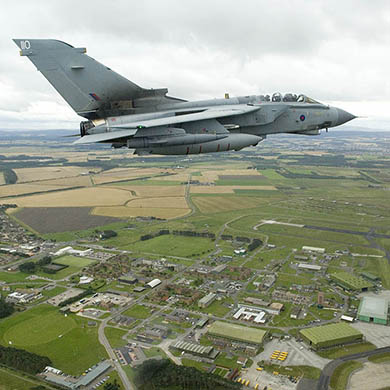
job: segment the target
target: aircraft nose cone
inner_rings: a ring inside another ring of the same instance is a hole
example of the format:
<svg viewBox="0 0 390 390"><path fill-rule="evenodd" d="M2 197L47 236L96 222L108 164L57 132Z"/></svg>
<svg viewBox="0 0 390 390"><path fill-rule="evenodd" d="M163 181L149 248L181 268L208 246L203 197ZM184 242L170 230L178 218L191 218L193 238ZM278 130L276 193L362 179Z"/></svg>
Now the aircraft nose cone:
<svg viewBox="0 0 390 390"><path fill-rule="evenodd" d="M356 118L354 115L344 110L337 108L338 117L337 124L337 125L341 125L347 122Z"/></svg>

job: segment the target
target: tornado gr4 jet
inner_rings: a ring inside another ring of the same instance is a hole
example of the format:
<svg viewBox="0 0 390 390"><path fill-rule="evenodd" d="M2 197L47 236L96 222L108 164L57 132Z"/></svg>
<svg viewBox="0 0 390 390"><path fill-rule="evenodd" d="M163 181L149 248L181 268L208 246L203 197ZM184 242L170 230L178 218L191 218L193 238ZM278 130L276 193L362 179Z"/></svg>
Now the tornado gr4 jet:
<svg viewBox="0 0 390 390"><path fill-rule="evenodd" d="M257 95L217 99L197 101L188 101L167 96L168 89L144 89L88 56L85 48L76 48L64 42L48 39L13 39L19 48L21 56L27 56L77 114L88 120L80 123L80 138L73 144L110 143L116 148L125 147L133 149L138 154L180 155L239 150L249 146L255 146L269 134L286 133L309 135L319 135L321 130L340 125L354 119L353 115L341 109L322 104L304 95L288 94Z"/></svg>

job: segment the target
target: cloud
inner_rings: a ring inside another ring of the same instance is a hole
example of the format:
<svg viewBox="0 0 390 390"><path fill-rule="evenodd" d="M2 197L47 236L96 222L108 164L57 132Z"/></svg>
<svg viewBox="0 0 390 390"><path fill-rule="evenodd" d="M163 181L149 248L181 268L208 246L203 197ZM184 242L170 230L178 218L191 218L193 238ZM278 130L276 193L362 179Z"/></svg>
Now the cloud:
<svg viewBox="0 0 390 390"><path fill-rule="evenodd" d="M0 126L17 127L21 121L46 128L54 125L64 127L70 121L71 128L79 119L43 77L25 57L18 57L18 50L10 38L57 38L78 47L87 47L90 55L143 87L168 87L170 95L192 99L220 97L227 91L232 95L244 95L278 91L304 93L325 102L372 102L380 107L375 117L380 118L389 116L385 102L390 101L390 83L387 78L390 65L390 3L386 0L320 0L316 1L302 0L241 0L187 1L171 0L145 0L141 2L92 0L57 2L48 0L16 1L4 0L0 20L0 49L3 57L0 63Z"/></svg>

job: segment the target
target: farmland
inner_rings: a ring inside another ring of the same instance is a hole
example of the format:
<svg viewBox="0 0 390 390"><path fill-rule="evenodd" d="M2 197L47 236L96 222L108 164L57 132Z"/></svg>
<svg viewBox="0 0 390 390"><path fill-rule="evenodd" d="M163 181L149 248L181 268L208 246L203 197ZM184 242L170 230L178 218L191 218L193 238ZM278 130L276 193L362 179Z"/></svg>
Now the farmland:
<svg viewBox="0 0 390 390"><path fill-rule="evenodd" d="M117 220L110 215L108 216L100 216L91 214L92 209L88 207L52 207L48 208L44 207L27 207L17 210L13 215L14 217L30 227L34 230L40 233L51 233L83 230L116 222Z"/></svg>
<svg viewBox="0 0 390 390"><path fill-rule="evenodd" d="M316 353L297 345L294 338L300 330L324 323L338 323L342 313L355 317L361 293L336 284L331 275L343 273L361 278L373 278L368 294L387 297L389 285L390 211L387 200L390 181L390 161L384 151L389 147L385 138L373 139L375 154L344 150L338 136L333 141L291 138L272 140L258 148L236 153L186 158L126 155L122 150L77 151L53 153L52 165L41 177L34 168L17 166L20 182L0 186L0 202L18 205L7 210L12 222L19 221L31 229L26 235L24 243L35 241L41 249L33 249L28 261L15 256L2 267L0 278L4 285L3 296L15 291L40 291L39 299L23 304L23 311L0 321L0 343L22 348L51 357L55 366L75 375L107 355L97 339L97 329L107 323L105 334L113 348L140 342L161 348L161 356L179 334L188 342L198 343L199 339L191 335L199 318L208 319L210 328L216 320L250 329L262 329L275 338L263 341L266 354L251 356L244 350L234 351L206 334L200 337L200 343L222 348L216 364L238 367L237 356L251 357L248 366L269 358L271 348L289 351L287 367L280 361L268 366L283 376L289 373L288 367L300 367L313 364L316 375L324 362L321 357L336 358L341 350L350 353L376 347L374 337L385 344L386 327L382 341L369 327L375 325L356 322L369 342ZM77 285L79 279L61 280L80 273L94 278L98 283L91 284L98 299L90 304L91 316L88 320L72 314L65 317L55 308L44 305L45 299ZM65 246L81 250L90 248L96 260L74 256L53 257L51 261L68 266L54 274L44 273L41 268L33 274L19 272L18 266L25 261L35 262ZM248 317L234 317L238 307L245 305L261 308L273 303L283 306L279 314L264 311L264 323L256 323ZM185 364L201 367L205 364L181 355L176 351L175 357ZM198 301L210 293L216 294L206 307ZM163 282L154 288L148 288L147 283L158 278ZM318 291L324 292L324 304L318 304ZM102 317L94 317L94 309L104 310ZM280 343L279 338L284 334L295 336ZM3 233L2 246L7 242L8 230ZM239 375L251 375L251 368ZM313 252L302 247L317 247ZM16 239L11 246L19 246ZM115 303L124 298L126 303Z"/></svg>

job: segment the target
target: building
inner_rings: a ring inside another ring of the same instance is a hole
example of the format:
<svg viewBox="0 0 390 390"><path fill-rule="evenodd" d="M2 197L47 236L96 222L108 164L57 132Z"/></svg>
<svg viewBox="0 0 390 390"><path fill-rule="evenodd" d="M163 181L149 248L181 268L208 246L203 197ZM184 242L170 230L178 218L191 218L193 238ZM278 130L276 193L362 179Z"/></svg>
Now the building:
<svg viewBox="0 0 390 390"><path fill-rule="evenodd" d="M70 246L63 248L52 254L55 256L61 256L65 254L70 254L79 256L84 257L92 254L94 250L90 249L84 250L85 251L77 250L74 249Z"/></svg>
<svg viewBox="0 0 390 390"><path fill-rule="evenodd" d="M301 307L299 306L293 306L291 311L290 314L290 318L293 319L298 319L299 316L301 311Z"/></svg>
<svg viewBox="0 0 390 390"><path fill-rule="evenodd" d="M361 276L366 279L373 283L379 283L381 282L381 278L368 272L361 272L360 275Z"/></svg>
<svg viewBox="0 0 390 390"><path fill-rule="evenodd" d="M123 275L118 278L118 280L120 283L127 284L135 284L138 280L135 276L130 273Z"/></svg>
<svg viewBox="0 0 390 390"><path fill-rule="evenodd" d="M208 318L204 318L202 319L198 319L200 320L196 323L195 327L198 328L204 328L208 322Z"/></svg>
<svg viewBox="0 0 390 390"><path fill-rule="evenodd" d="M247 344L260 346L263 342L266 334L266 331L260 329L234 324L224 322L220 321L217 321L212 324L208 330L207 334L212 337L221 338L237 342L241 342Z"/></svg>
<svg viewBox="0 0 390 390"><path fill-rule="evenodd" d="M26 293L20 292L12 292L14 293L10 293L6 298L6 301L10 303L19 304L27 303L37 298L39 298L39 294L35 292Z"/></svg>
<svg viewBox="0 0 390 390"><path fill-rule="evenodd" d="M317 299L317 303L318 305L322 305L323 306L325 301L325 297L324 292L319 291L318 294Z"/></svg>
<svg viewBox="0 0 390 390"><path fill-rule="evenodd" d="M316 252L314 253L324 254L325 252L325 248L321 248L308 246L303 246L302 249L302 251L307 252Z"/></svg>
<svg viewBox="0 0 390 390"><path fill-rule="evenodd" d="M79 284L87 284L93 282L94 278L89 276L81 276L79 282Z"/></svg>
<svg viewBox="0 0 390 390"><path fill-rule="evenodd" d="M212 269L212 272L218 274L224 271L227 267L227 265L225 264L221 264L217 266Z"/></svg>
<svg viewBox="0 0 390 390"><path fill-rule="evenodd" d="M359 291L366 291L373 288L373 284L370 282L362 278L363 277L356 276L347 272L337 272L330 275L331 279L338 285L343 288L348 290Z"/></svg>
<svg viewBox="0 0 390 390"><path fill-rule="evenodd" d="M363 339L363 334L351 326L344 322L340 323L335 323L309 328L301 329L299 333L306 342L315 350L356 342L361 342Z"/></svg>
<svg viewBox="0 0 390 390"><path fill-rule="evenodd" d="M92 382L112 368L111 364L107 361L99 362L99 363L92 367L79 377L75 378L72 376L63 374L61 371L51 367L46 367L42 375L45 379L47 381L68 389L74 390L79 389L84 389L92 383Z"/></svg>
<svg viewBox="0 0 390 390"><path fill-rule="evenodd" d="M198 307L203 308L205 308L209 306L216 298L216 294L214 293L209 293L209 294L205 296L198 301Z"/></svg>
<svg viewBox="0 0 390 390"><path fill-rule="evenodd" d="M354 323L355 318L350 316L344 315L343 314L340 318L340 320L341 320L352 323L353 321Z"/></svg>
<svg viewBox="0 0 390 390"><path fill-rule="evenodd" d="M241 306L239 309L233 316L234 319L239 320L252 321L257 324L264 323L265 323L265 317L266 313L263 310L245 306Z"/></svg>
<svg viewBox="0 0 390 390"><path fill-rule="evenodd" d="M302 261L308 261L309 259L309 257L308 256L296 255L294 257L295 260Z"/></svg>
<svg viewBox="0 0 390 390"><path fill-rule="evenodd" d="M374 322L372 323L387 325L388 321L389 302L385 299L374 297L363 297L359 305L357 317L360 321L369 322Z"/></svg>
<svg viewBox="0 0 390 390"><path fill-rule="evenodd" d="M154 288L162 283L160 279L154 279L145 285L149 286L147 287Z"/></svg>
<svg viewBox="0 0 390 390"><path fill-rule="evenodd" d="M214 347L210 346L203 346L199 344L191 343L183 341L178 341L171 345L171 347L183 352L188 353L199 356L212 359L214 360L218 355L219 351L215 350Z"/></svg>
<svg viewBox="0 0 390 390"><path fill-rule="evenodd" d="M282 303L276 302L272 302L274 303L271 303L268 309L268 311L270 314L279 315L282 310L284 309L284 305Z"/></svg>
<svg viewBox="0 0 390 390"><path fill-rule="evenodd" d="M303 263L299 263L298 265L298 269L302 269L305 270L318 272L319 271L323 268L322 267L318 265L308 264Z"/></svg>

